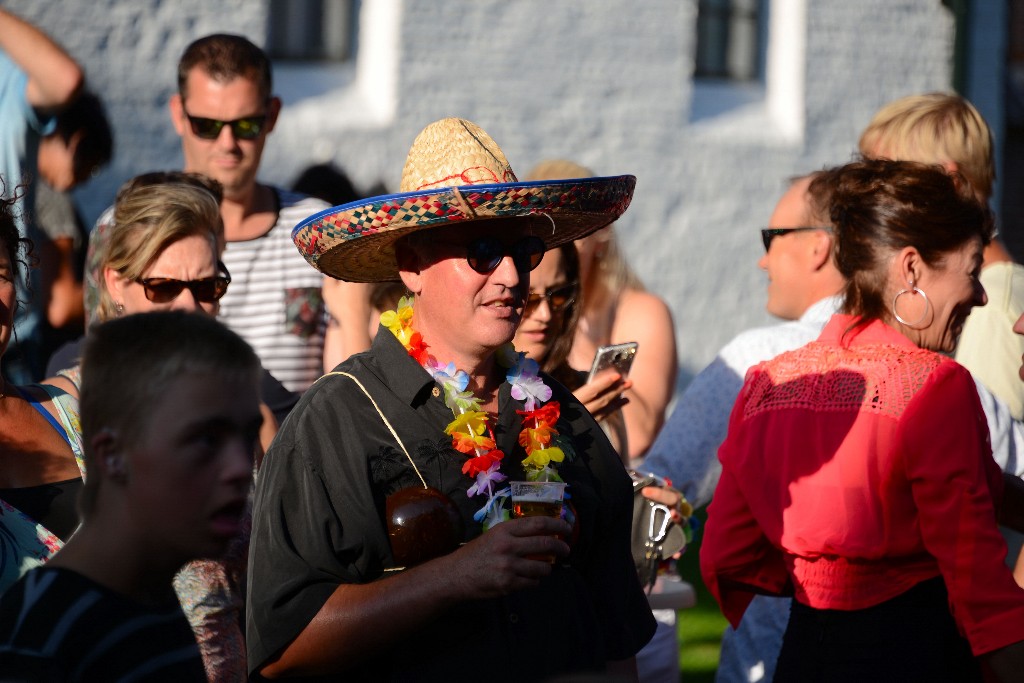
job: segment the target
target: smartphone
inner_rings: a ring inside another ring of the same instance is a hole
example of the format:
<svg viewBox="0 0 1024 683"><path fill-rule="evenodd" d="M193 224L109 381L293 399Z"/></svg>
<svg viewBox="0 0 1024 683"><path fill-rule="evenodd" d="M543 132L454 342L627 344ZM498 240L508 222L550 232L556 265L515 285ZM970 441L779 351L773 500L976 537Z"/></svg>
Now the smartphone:
<svg viewBox="0 0 1024 683"><path fill-rule="evenodd" d="M588 383L593 380L596 375L607 368L614 368L623 378L627 377L638 348L638 342L627 342L623 343L598 347L587 381Z"/></svg>

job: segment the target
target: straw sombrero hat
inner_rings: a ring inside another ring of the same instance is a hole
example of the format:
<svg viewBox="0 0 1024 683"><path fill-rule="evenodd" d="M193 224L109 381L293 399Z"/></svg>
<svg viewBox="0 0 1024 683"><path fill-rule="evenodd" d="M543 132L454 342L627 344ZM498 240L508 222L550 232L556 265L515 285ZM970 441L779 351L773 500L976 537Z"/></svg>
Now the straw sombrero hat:
<svg viewBox="0 0 1024 683"><path fill-rule="evenodd" d="M330 276L353 282L373 282L399 279L393 246L398 239L413 232L471 221L538 215L550 216L552 225L542 238L549 249L584 236L616 220L628 208L636 181L632 175L523 182L518 181L501 149L482 129L467 120L447 118L428 125L416 138L406 160L399 194L384 195L333 207L306 218L293 231L292 237L298 249L313 267Z"/></svg>

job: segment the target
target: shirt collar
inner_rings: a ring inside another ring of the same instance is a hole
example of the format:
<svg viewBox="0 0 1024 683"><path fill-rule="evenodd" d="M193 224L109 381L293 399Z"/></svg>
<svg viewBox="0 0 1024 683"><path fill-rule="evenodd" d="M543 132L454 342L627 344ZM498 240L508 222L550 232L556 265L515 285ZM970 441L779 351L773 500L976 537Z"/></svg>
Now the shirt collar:
<svg viewBox="0 0 1024 683"><path fill-rule="evenodd" d="M409 355L407 351L389 329L380 324L372 345L373 352L384 383L405 403L412 405L428 386L433 387L436 383L426 370Z"/></svg>
<svg viewBox="0 0 1024 683"><path fill-rule="evenodd" d="M395 336L381 324L372 344L373 355L377 358L381 377L384 381L401 400L411 405L421 396L427 387L432 388L438 384L423 367L411 357ZM511 386L506 379L499 388L499 406L511 401L517 410L522 409L523 403L510 397Z"/></svg>
<svg viewBox="0 0 1024 683"><path fill-rule="evenodd" d="M839 311L843 298L842 294L837 294L819 300L810 306L799 319L801 323L814 325L820 328L824 327L830 318Z"/></svg>

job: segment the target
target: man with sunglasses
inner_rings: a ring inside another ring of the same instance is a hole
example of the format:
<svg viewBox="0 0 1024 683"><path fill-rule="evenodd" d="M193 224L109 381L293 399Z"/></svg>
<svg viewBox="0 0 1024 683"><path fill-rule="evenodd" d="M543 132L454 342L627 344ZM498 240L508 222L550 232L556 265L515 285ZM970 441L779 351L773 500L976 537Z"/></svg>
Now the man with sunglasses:
<svg viewBox="0 0 1024 683"><path fill-rule="evenodd" d="M222 258L233 279L229 292L221 300L218 318L253 346L267 371L290 391L301 392L338 360L329 354L331 330L327 328L324 302L325 290L334 290L296 254L290 238L291 229L304 217L328 206L322 201L255 181L263 149L280 113L281 101L272 94L271 64L263 51L241 35L215 34L198 39L187 47L178 64L178 91L168 102L172 122L182 141L185 171L205 175L218 181L223 189L221 212L226 243ZM113 218L110 208L99 219L90 236L90 254ZM86 309L95 285L86 274Z"/></svg>
<svg viewBox="0 0 1024 683"><path fill-rule="evenodd" d="M303 391L324 371L327 328L324 303L325 280L296 254L290 238L292 228L304 217L328 206L321 201L257 182L256 178L267 137L273 130L281 108L281 100L272 94L271 66L264 52L244 37L217 33L194 41L184 52L178 64L178 91L169 102L171 120L182 141L185 170L204 174L221 182L224 192L221 208L226 240L223 259L233 278L228 292L221 301L219 318L255 348L266 369L292 391Z"/></svg>
<svg viewBox="0 0 1024 683"><path fill-rule="evenodd" d="M375 197L310 216L297 227L294 243L316 269L347 281L376 282L400 279L412 296L384 315L371 350L353 356L306 391L263 460L255 501L248 581L247 644L251 676L360 680L539 680L577 673L621 673L635 680L634 655L651 636L655 626L630 555L631 483L600 427L568 390L522 362L510 345L528 299L530 272L541 262L545 250L583 236L615 220L628 206L635 179L625 176L532 183L519 183L500 149L480 127L458 118L430 124L415 140L406 162L400 194ZM547 517L507 519L511 504L500 491L512 480L526 480L527 460L540 454L528 430L555 431L565 458L552 456L553 470L568 484L574 523ZM459 431L465 419L482 421L472 435Z"/></svg>

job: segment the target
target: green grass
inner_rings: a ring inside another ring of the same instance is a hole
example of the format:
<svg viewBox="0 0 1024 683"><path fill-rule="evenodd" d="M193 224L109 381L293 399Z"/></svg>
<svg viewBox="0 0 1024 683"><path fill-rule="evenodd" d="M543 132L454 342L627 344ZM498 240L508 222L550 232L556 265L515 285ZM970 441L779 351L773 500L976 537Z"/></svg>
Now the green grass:
<svg viewBox="0 0 1024 683"><path fill-rule="evenodd" d="M714 599L707 590L700 577L699 560L700 531L698 531L696 541L686 551L677 564L677 569L682 578L693 585L697 594L697 606L678 612L678 637L680 645L680 661L681 679L686 683L712 683L719 660L721 635L727 624ZM702 525L707 516L703 508L696 513Z"/></svg>

